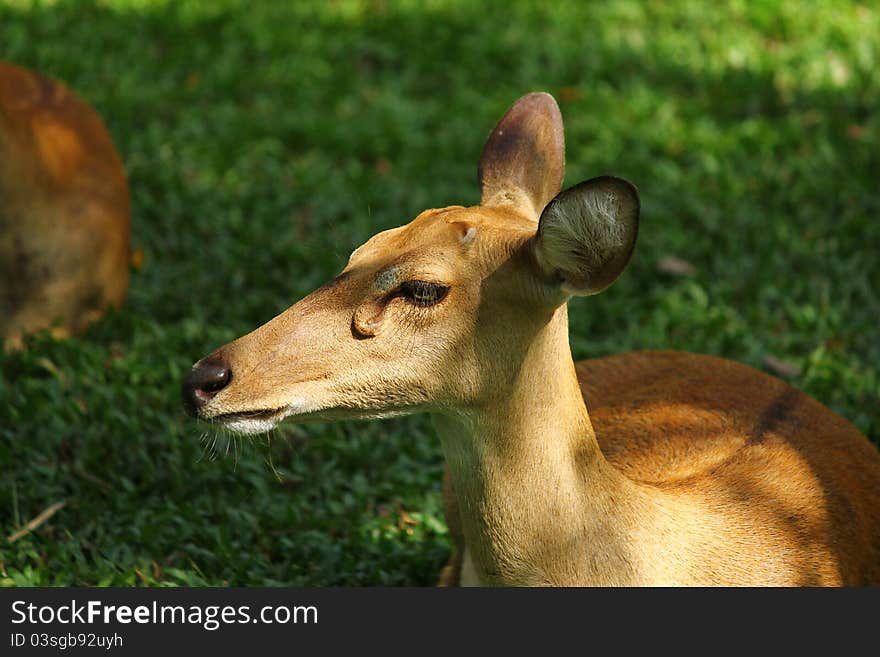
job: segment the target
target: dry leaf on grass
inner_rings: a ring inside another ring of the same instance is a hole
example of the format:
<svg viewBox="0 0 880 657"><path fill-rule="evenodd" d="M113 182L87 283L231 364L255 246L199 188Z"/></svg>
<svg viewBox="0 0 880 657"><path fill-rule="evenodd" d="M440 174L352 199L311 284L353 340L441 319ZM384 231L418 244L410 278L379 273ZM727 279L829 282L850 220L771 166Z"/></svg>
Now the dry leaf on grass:
<svg viewBox="0 0 880 657"><path fill-rule="evenodd" d="M767 355L763 360L764 366L779 376L792 377L800 376L802 369L798 366L792 363L782 360L771 355Z"/></svg>
<svg viewBox="0 0 880 657"><path fill-rule="evenodd" d="M667 256L660 259L656 266L657 270L662 273L677 276L690 276L696 273L696 267L691 263L675 256Z"/></svg>

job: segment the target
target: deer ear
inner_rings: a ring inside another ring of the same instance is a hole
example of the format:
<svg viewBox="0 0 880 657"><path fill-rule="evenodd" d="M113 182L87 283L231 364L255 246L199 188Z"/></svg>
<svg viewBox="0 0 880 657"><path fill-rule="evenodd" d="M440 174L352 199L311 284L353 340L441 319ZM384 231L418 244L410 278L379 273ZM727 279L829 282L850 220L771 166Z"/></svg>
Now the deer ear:
<svg viewBox="0 0 880 657"><path fill-rule="evenodd" d="M478 172L482 194L481 205L486 206L513 206L537 219L544 207L560 190L564 174L564 137L561 113L554 98L546 93L531 93L517 100L505 114L487 139L481 155Z"/></svg>
<svg viewBox="0 0 880 657"><path fill-rule="evenodd" d="M543 210L533 245L535 258L543 274L561 281L563 290L568 294L588 295L600 292L614 282L629 262L636 242L640 207L638 192L631 183L621 178L602 176L578 184L558 194Z"/></svg>

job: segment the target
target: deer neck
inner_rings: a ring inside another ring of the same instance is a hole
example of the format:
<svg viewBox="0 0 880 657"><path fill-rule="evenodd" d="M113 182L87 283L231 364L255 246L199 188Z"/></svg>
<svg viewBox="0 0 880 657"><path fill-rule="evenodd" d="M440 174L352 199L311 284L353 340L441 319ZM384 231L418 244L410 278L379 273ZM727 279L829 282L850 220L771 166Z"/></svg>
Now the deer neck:
<svg viewBox="0 0 880 657"><path fill-rule="evenodd" d="M485 584L608 584L633 582L637 565L630 546L631 528L642 521L649 503L644 491L608 463L601 452L581 393L569 347L566 309L564 305L539 331L508 382L501 383L489 401L470 409L434 417L452 476L465 537L480 576Z"/></svg>

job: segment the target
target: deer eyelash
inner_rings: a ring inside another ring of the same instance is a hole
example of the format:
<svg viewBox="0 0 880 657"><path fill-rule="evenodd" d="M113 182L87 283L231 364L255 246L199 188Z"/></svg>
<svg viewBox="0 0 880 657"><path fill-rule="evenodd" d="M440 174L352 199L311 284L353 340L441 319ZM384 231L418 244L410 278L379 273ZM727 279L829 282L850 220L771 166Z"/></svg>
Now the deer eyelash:
<svg viewBox="0 0 880 657"><path fill-rule="evenodd" d="M435 305L444 299L448 293L450 288L440 284L417 280L404 282L399 288L399 296L401 296L409 302L420 307L429 307Z"/></svg>

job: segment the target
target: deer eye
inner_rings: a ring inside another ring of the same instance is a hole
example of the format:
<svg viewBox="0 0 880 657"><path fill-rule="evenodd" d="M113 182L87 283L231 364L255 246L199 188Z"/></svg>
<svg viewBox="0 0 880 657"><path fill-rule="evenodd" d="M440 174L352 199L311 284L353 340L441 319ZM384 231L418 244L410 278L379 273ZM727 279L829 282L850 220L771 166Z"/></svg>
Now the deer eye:
<svg viewBox="0 0 880 657"><path fill-rule="evenodd" d="M424 307L432 306L440 301L445 297L449 290L448 286L422 281L409 281L402 284L399 289L400 296L417 306Z"/></svg>

